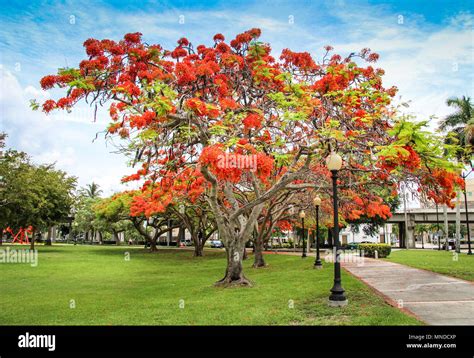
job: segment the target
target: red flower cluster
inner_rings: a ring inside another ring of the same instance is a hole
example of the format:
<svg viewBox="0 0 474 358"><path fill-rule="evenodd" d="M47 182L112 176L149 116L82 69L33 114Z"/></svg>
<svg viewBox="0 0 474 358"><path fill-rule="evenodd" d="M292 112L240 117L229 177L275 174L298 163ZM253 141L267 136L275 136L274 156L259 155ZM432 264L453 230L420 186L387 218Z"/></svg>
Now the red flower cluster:
<svg viewBox="0 0 474 358"><path fill-rule="evenodd" d="M140 43L142 34L138 32L134 33L129 33L124 36L124 38L126 42L136 44Z"/></svg>
<svg viewBox="0 0 474 358"><path fill-rule="evenodd" d="M55 101L53 100L47 100L43 103L42 107L44 112L47 113L48 113L54 109L57 108L57 105Z"/></svg>
<svg viewBox="0 0 474 358"><path fill-rule="evenodd" d="M288 49L284 49L281 54L280 58L283 62L285 67L291 67L293 66L299 69L304 70L313 70L319 68L308 52L304 52L298 53L299 52L294 52Z"/></svg>
<svg viewBox="0 0 474 358"><path fill-rule="evenodd" d="M220 33L216 34L213 38L213 39L215 42L224 41L225 39L225 37L221 34Z"/></svg>
<svg viewBox="0 0 474 358"><path fill-rule="evenodd" d="M419 156L411 146L408 145L401 147L409 153L407 154L401 151L399 151L397 156L386 157L380 156L381 168L387 170L389 173L398 167L403 167L407 169L412 172L420 168L421 160Z"/></svg>
<svg viewBox="0 0 474 358"><path fill-rule="evenodd" d="M427 196L439 204L445 204L452 208L454 207L453 199L456 197L456 188L464 188L465 182L457 173L449 172L446 170L435 169L430 177L427 175L420 179L422 184L426 189L425 191Z"/></svg>
<svg viewBox="0 0 474 358"><path fill-rule="evenodd" d="M47 75L40 80L40 84L43 90L47 90L51 88L56 84L57 80L57 76L53 75Z"/></svg>
<svg viewBox="0 0 474 358"><path fill-rule="evenodd" d="M131 128L135 128L140 129L145 127L149 125L156 117L156 113L153 111L146 111L145 113L141 115L137 115L129 116L128 120Z"/></svg>
<svg viewBox="0 0 474 358"><path fill-rule="evenodd" d="M230 46L236 49L241 49L242 45L247 44L253 39L259 38L261 34L261 30L257 28L253 28L253 29L247 31L236 36L236 38L230 42Z"/></svg>
<svg viewBox="0 0 474 358"><path fill-rule="evenodd" d="M260 115L254 113L250 113L244 118L243 123L246 130L253 129L260 129L262 125L262 119Z"/></svg>
<svg viewBox="0 0 474 358"><path fill-rule="evenodd" d="M186 106L196 114L199 116L206 116L208 113L206 104L202 101L196 98L191 98L186 101Z"/></svg>

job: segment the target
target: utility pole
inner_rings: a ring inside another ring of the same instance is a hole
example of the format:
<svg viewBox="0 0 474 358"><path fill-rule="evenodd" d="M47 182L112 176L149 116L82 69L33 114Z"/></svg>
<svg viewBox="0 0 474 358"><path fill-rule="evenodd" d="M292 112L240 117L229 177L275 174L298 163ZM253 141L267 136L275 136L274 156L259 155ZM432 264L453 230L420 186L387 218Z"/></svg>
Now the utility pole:
<svg viewBox="0 0 474 358"><path fill-rule="evenodd" d="M403 187L403 195L404 213L404 219L405 223L404 228L404 248L407 248L408 236L408 218L407 213L406 194L406 184L404 183L402 183Z"/></svg>
<svg viewBox="0 0 474 358"><path fill-rule="evenodd" d="M448 219L447 210L447 206L445 203L443 206L444 221L445 237L446 252L447 251L449 251L449 245L448 241L449 237L448 238L449 232Z"/></svg>
<svg viewBox="0 0 474 358"><path fill-rule="evenodd" d="M437 233L438 249L440 252L441 248L441 239L440 234L439 219L439 215L438 204L436 201L436 217Z"/></svg>

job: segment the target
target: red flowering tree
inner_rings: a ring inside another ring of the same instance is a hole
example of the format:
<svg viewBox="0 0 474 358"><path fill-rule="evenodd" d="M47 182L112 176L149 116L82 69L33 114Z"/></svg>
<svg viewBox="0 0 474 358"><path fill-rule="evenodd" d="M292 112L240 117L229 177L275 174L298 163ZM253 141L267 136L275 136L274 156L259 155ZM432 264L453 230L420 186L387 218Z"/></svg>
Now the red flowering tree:
<svg viewBox="0 0 474 358"><path fill-rule="evenodd" d="M164 210L178 191L192 202L201 196L207 200L227 253L227 267L220 285L249 284L243 273L242 262L245 243L249 240L266 204L286 191L300 191L307 188L328 189L329 173L325 166L325 159L331 151L337 151L345 161L340 183L346 195L341 200L352 199L342 214L354 217L366 212L370 215L390 215L374 188L392 188L396 196L396 184L400 179L413 181L424 191L446 203L453 194L450 187L440 182L435 174L455 171L443 158L442 148L419 127L406 120L397 120L390 102L397 89L382 87L383 70L374 68L365 62L375 62L379 56L367 49L342 57L332 53L332 47L326 47L317 61L307 52L300 53L285 49L278 60L272 56L270 45L259 41L260 30L253 29L240 34L227 44L222 34L215 35L211 45L194 46L185 37L179 40L176 48L167 51L159 45L143 43L139 33L128 34L120 41L88 39L84 44L88 58L81 62L78 68L61 69L57 75L43 77L41 84L45 90L55 86L66 89L65 97L43 103L45 113L57 108L70 109L82 98L99 105L109 103L112 122L108 128L110 134L117 134L129 142L129 147L136 153L135 160L142 164L137 173L125 180L144 179L143 192L149 192L147 205L155 207L149 213Z"/></svg>
<svg viewBox="0 0 474 358"><path fill-rule="evenodd" d="M151 252L157 252L157 242L161 236L168 233L179 226L174 219L172 211L168 209L152 212L144 212L150 209L149 205L143 203L152 201L146 198L147 193L139 190L133 191L126 191L112 195L111 197L100 200L93 208L97 219L104 222L108 228L112 231L116 240L118 241L117 233L126 229L127 225L124 225L124 221L129 221L137 231L144 239L149 247Z"/></svg>
<svg viewBox="0 0 474 358"><path fill-rule="evenodd" d="M155 182L148 181L144 184L140 193L134 196L131 202L130 210L132 218L161 216L166 212L171 223L179 223L182 228L186 228L189 232L195 248L194 256L203 256L203 249L207 240L216 230L215 220L203 194L206 187L205 180L200 173L194 169L187 168L179 173L172 172L164 173L164 176ZM130 180L129 176L122 180ZM132 174L132 179L136 176Z"/></svg>

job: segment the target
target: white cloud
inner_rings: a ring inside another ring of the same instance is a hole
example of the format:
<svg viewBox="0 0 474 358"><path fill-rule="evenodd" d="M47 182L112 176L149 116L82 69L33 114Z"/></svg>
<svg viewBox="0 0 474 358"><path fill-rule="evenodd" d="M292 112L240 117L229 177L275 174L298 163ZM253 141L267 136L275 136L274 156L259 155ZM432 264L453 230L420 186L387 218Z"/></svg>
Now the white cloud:
<svg viewBox="0 0 474 358"><path fill-rule="evenodd" d="M335 50L348 53L368 47L382 56L376 66L385 69L384 83L388 86L396 85L403 100L410 102L409 113L414 115L421 119L427 119L432 115L441 118L452 111L445 103L446 99L451 96L472 95L473 89L472 85L474 65L473 56L474 52L472 27L473 17L470 13L461 13L447 20L448 25L443 27L427 26L421 17L405 17L403 24L398 24L397 17L375 8L370 11L356 11L350 5L342 10L338 10L334 13L345 23L350 23L356 21L359 31L342 38L334 44Z"/></svg>
<svg viewBox="0 0 474 358"><path fill-rule="evenodd" d="M11 71L0 65L1 90L0 94L1 128L9 133L8 143L31 154L38 161L57 161L57 166L80 178L81 186L96 180L107 192L124 189L119 178L133 171L125 165L126 160L122 155L111 154L101 134L92 142L98 132L103 130L109 116L101 109L96 123L92 121L93 111L85 105L81 105L70 114L61 112L48 116L30 110L28 100L33 97L43 100L56 94L40 90L37 86L40 77L66 65L75 66L84 56L82 42L89 37L119 39L127 32L141 31L146 41L163 44L171 48L179 37L186 36L195 44L208 43L216 32L222 32L228 40L243 30L258 26L263 32L262 40L272 43L275 58L283 48L288 47L296 51L309 51L316 57L321 55L323 45L332 44L337 52L345 54L369 47L382 55L378 66L386 70L385 82L387 86L396 85L404 101L411 101L410 112L424 120L433 114L440 118L452 111L444 104L449 96L473 95L473 15L465 11L445 20L444 27L428 23L421 15L404 14L403 24L398 23L398 14L392 12L385 6L364 5L343 1L325 6L310 2L301 7L289 4L272 7L267 3L257 3L225 10L200 11L156 6L153 10L120 11L106 6L95 6L93 12L86 11L76 4L67 2L54 5L54 15L43 14L42 23L38 22L37 14L29 12L23 16L2 17L3 25L0 29L0 45L3 60ZM75 16L75 23L70 23L70 15ZM13 70L18 62L20 71ZM184 24L178 23L183 14ZM290 16L294 16L294 23L289 22Z"/></svg>
<svg viewBox="0 0 474 358"><path fill-rule="evenodd" d="M96 141L92 142L98 132L104 129L104 119L95 123L91 121L92 116L91 109L83 109L84 113L77 115L64 113L60 113L51 118L43 113L32 111L29 107L29 99L38 95L40 99L48 98L49 94L32 86L22 87L13 73L0 66L0 81L2 85L0 96L0 104L2 121L0 130L8 132L7 145L16 149L24 151L31 155L33 160L38 163L56 163L57 168L64 170L70 174L78 177L81 187L93 181L103 186L104 193L108 194L125 188L120 182L120 178L134 170L125 166L126 160L122 155L109 153L113 149L106 146L102 135L98 135Z"/></svg>

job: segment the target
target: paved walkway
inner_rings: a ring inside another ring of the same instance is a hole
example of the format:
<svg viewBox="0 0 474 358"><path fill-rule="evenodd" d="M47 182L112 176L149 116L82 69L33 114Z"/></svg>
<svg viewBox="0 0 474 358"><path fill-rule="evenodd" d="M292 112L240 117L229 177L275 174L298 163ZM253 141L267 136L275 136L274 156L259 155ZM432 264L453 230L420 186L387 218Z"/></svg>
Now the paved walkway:
<svg viewBox="0 0 474 358"><path fill-rule="evenodd" d="M421 320L430 325L474 325L474 283L428 271L413 268L400 264L379 260L365 258L363 265L356 263L342 263L344 268L383 295L389 303L409 311L414 314Z"/></svg>

